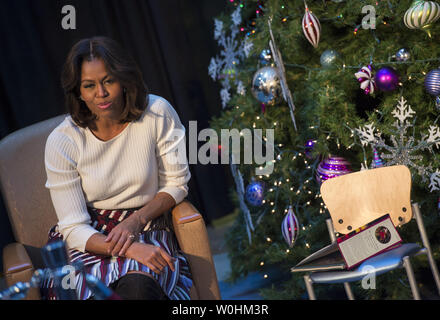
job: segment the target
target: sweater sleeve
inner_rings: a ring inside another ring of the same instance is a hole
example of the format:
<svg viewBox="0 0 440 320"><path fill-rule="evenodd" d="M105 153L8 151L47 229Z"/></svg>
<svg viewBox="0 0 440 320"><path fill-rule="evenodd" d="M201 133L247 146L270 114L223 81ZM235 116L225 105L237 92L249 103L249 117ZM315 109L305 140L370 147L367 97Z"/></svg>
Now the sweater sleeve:
<svg viewBox="0 0 440 320"><path fill-rule="evenodd" d="M165 192L171 195L177 204L181 202L188 194L188 188L187 184L191 176L187 162L185 136L185 129L180 120L175 110L166 100L161 100L159 107L159 112L157 113L156 128L157 139L156 150L156 154L158 162L159 178L159 188L158 192Z"/></svg>
<svg viewBox="0 0 440 320"><path fill-rule="evenodd" d="M46 143L45 152L45 165L47 177L46 186L50 191L52 202L58 218L58 228L69 248L74 249L84 252L87 240L91 236L98 231L90 225L91 220L87 210L86 203L81 184L81 179L76 167L78 156L78 150L72 139L64 132L55 130L49 136Z"/></svg>

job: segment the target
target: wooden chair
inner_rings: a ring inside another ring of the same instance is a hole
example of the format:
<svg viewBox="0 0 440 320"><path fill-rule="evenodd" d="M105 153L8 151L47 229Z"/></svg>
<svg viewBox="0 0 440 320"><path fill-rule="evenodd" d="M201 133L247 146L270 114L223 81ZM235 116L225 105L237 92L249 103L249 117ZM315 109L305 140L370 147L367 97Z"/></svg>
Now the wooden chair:
<svg viewBox="0 0 440 320"><path fill-rule="evenodd" d="M10 286L18 282L28 282L34 273L35 268L34 263L39 260L39 248L45 245L49 228L57 223L57 218L51 200L49 190L45 187L46 175L44 165L44 150L47 137L54 128L63 121L66 115L62 115L19 130L9 135L0 141L0 188L6 207L15 238L17 242L9 244L3 248L3 271L5 275L6 284ZM221 298L206 227L202 216L194 206L187 201L183 201L172 210L173 223L177 239L182 250L188 258L193 277L194 286L191 291L191 299L214 300ZM31 289L25 299L40 299L39 293L37 289Z"/></svg>
<svg viewBox="0 0 440 320"><path fill-rule="evenodd" d="M414 273L410 263L410 257L426 253L432 271L437 288L440 295L440 280L438 270L432 254L429 241L427 236L418 204L410 202L411 182L411 175L409 169L402 165L397 165L361 171L352 173L326 180L321 186L321 194L325 204L330 213L331 219L326 220L332 242L336 241L335 233L346 234L388 213L395 227L408 223L415 218L422 239L423 247L415 243L405 243L401 246L368 259L353 269L340 271L316 267L312 265L296 269L292 268L291 272L302 271L314 271L304 276L309 299L315 300L316 298L313 288L313 283L343 283L349 299L355 299L348 283L358 281L370 275L373 269L376 276L400 267L405 267L414 299L420 299L420 297Z"/></svg>

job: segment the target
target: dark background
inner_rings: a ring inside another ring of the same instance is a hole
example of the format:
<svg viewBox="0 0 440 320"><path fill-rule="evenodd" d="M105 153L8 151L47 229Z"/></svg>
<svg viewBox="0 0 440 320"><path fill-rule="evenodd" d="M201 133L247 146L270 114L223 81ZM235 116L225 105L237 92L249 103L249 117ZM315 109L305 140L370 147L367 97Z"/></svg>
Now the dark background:
<svg viewBox="0 0 440 320"><path fill-rule="evenodd" d="M65 113L63 95L59 80L61 68L71 46L80 39L98 35L108 36L118 41L138 62L151 93L159 95L171 102L188 131L189 120L197 120L198 131L209 126L209 118L220 113L221 107L219 95L220 86L208 76L208 66L211 58L219 53L220 49L213 38L214 20L227 6L228 0L68 0L64 1L44 0L0 1L0 139L19 129L61 114ZM229 187L232 182L228 165L190 165L192 176L189 184L190 192L188 199L201 211L207 223L232 211L232 205L228 196ZM0 197L0 248L14 240L3 201ZM63 30L61 23L63 16L62 7L71 4L76 10L76 30Z"/></svg>

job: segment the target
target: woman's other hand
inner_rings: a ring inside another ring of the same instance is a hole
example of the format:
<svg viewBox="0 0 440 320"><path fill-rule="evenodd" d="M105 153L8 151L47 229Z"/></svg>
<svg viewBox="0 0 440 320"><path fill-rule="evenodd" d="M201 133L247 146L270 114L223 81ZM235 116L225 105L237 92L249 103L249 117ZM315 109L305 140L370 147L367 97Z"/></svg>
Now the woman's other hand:
<svg viewBox="0 0 440 320"><path fill-rule="evenodd" d="M107 250L107 253L113 256L124 256L127 250L130 246L136 239L144 226L137 215L134 213L122 221L116 226L113 228L104 241L110 244Z"/></svg>
<svg viewBox="0 0 440 320"><path fill-rule="evenodd" d="M160 247L149 244L136 242L131 245L127 251L127 257L135 260L143 264L148 267L153 271L158 274L162 272L167 265L173 272L175 271L174 264L176 259L169 255L165 250Z"/></svg>

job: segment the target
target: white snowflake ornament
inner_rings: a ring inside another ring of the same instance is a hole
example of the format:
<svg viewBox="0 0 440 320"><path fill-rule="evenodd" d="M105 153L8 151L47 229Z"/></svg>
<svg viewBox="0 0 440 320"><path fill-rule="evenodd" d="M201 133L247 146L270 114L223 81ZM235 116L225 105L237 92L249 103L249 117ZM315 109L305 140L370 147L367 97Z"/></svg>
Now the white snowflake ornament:
<svg viewBox="0 0 440 320"><path fill-rule="evenodd" d="M241 13L241 8L238 7L231 15L231 22L229 35L225 29L222 21L214 18L214 38L222 48L219 55L212 58L208 67L208 73L214 81L219 80L221 81L222 87L220 94L223 109L226 107L231 98L231 92L230 94L231 85L230 81L232 80L239 92L243 92L243 88L238 88L239 82L235 76L237 72L237 67L244 59L248 57L253 47L252 41L247 36L241 43L237 37L239 33L239 26L242 22Z"/></svg>
<svg viewBox="0 0 440 320"><path fill-rule="evenodd" d="M436 126L431 125L428 130L429 134L422 136L420 140L416 142L414 136L407 137L407 130L415 125L407 120L413 117L416 113L402 96L396 107L392 112L393 117L396 118L394 125L396 129L396 134L389 137L393 145L389 146L375 128L373 123L366 125L355 130L363 146L369 145L377 149L382 149L389 153L382 153L380 157L386 161L386 166L397 165L403 165L414 168L425 183L429 175L431 182L429 186L431 192L438 189L440 185L440 173L437 171L433 173L431 164L425 167L419 163L423 160L423 156L417 153L420 151L428 150L433 154L433 146L440 147L440 129Z"/></svg>

